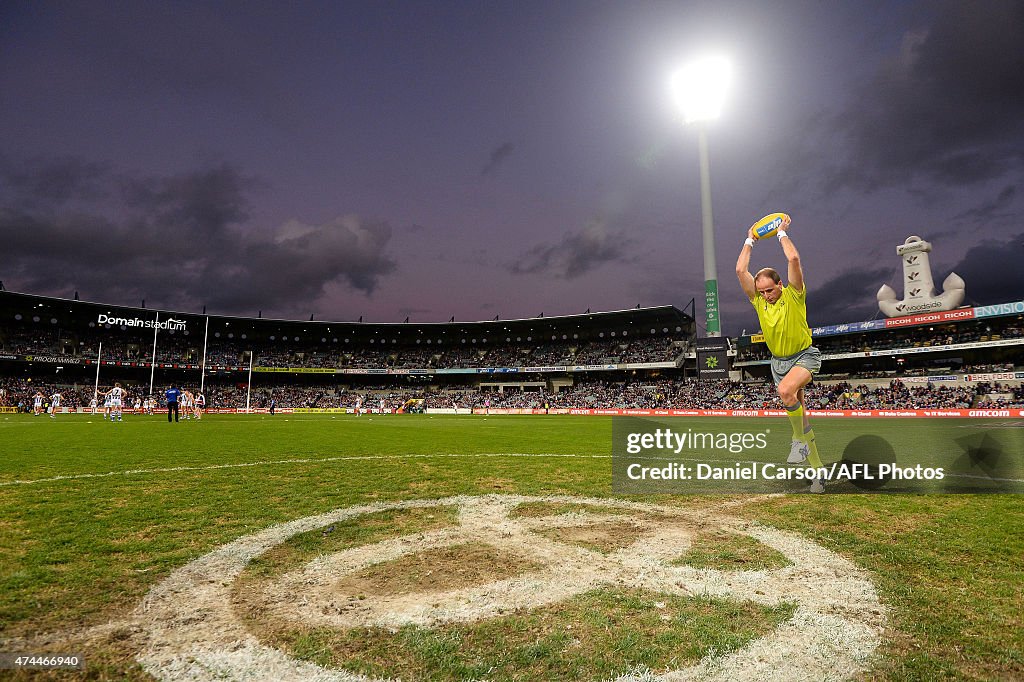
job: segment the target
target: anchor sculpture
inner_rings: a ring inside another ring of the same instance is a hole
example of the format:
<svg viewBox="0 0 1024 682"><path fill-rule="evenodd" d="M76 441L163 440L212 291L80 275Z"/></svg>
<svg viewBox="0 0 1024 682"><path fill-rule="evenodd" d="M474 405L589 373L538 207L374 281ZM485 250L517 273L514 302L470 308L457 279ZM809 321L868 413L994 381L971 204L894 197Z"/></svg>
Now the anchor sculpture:
<svg viewBox="0 0 1024 682"><path fill-rule="evenodd" d="M962 302L965 295L965 282L954 271L943 282L943 290L940 294L935 290L928 253L932 250L932 244L916 236L910 236L896 250L903 262L904 280L904 298L898 301L896 291L887 285L883 285L876 294L880 309L888 318L916 313L956 309Z"/></svg>

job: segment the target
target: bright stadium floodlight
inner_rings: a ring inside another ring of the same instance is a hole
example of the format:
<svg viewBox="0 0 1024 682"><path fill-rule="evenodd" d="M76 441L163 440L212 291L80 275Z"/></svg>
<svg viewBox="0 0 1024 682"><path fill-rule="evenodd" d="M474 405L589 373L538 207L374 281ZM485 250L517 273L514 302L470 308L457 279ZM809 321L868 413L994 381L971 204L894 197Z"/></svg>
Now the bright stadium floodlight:
<svg viewBox="0 0 1024 682"><path fill-rule="evenodd" d="M705 283L705 329L708 337L721 337L721 326L711 200L709 163L706 124L720 115L731 79L731 65L725 58L715 56L696 60L677 72L672 79L672 92L687 124L697 124L701 187L702 225Z"/></svg>
<svg viewBox="0 0 1024 682"><path fill-rule="evenodd" d="M687 123L692 123L716 119L720 115L730 83L732 72L730 62L723 57L714 56L700 59L691 63L676 73L673 79L672 88L678 105Z"/></svg>

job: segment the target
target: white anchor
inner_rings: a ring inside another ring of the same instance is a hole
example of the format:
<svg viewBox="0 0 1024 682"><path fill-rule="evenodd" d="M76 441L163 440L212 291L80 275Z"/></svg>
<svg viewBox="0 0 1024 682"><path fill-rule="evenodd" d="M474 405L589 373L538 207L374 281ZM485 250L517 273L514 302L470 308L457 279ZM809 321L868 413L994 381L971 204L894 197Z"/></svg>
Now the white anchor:
<svg viewBox="0 0 1024 682"><path fill-rule="evenodd" d="M965 281L953 271L943 282L943 290L940 294L935 290L928 253L932 250L932 244L916 236L910 236L895 250L903 261L904 281L904 298L898 301L896 291L887 285L881 286L876 296L881 311L888 317L894 317L917 313L951 310L959 306L965 297Z"/></svg>

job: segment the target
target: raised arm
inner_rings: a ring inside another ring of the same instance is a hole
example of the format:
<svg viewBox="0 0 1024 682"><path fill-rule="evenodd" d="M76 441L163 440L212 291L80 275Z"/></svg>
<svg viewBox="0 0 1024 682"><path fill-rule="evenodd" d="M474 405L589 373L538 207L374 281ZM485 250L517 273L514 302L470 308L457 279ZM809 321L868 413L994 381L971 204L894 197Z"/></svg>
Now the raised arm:
<svg viewBox="0 0 1024 682"><path fill-rule="evenodd" d="M804 292L804 281L801 263L799 254L796 248L788 234L784 235L780 233L779 241L781 245L787 260L788 270L788 286L794 287L796 291Z"/></svg>
<svg viewBox="0 0 1024 682"><path fill-rule="evenodd" d="M736 264L736 274L742 289L749 299L752 300L756 297L757 293L753 277L749 271L749 264L752 252L753 234L752 227L748 234L748 240L744 242Z"/></svg>

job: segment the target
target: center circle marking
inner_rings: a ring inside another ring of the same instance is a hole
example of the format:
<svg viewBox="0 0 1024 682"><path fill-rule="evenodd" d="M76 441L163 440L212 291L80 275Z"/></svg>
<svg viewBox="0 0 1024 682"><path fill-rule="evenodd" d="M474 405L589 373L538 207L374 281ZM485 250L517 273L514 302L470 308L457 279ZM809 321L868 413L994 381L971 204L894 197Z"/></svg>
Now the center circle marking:
<svg viewBox="0 0 1024 682"><path fill-rule="evenodd" d="M178 569L151 590L131 616L145 635L137 659L148 673L161 680L272 680L303 682L375 682L373 678L297 660L254 637L231 606L232 584L251 560L295 535L380 511L456 506L459 523L453 527L384 540L319 557L281 577L271 588L270 615L311 625L344 628L362 626L394 629L411 624L426 626L455 622L471 622L515 611L553 604L603 586L641 589L666 595L719 597L771 606L787 602L797 605L793 616L762 637L727 655L709 656L692 666L641 677L674 682L683 680L848 679L863 671L880 640L886 613L868 576L850 561L798 535L726 515L614 499L555 496L487 495L370 504L350 507L281 524L228 543ZM379 596L368 595L343 609L327 608L331 585L346 575L414 553L479 541L529 559L541 568L487 584L435 592ZM699 525L747 535L784 555L792 565L772 570L726 571L670 565L690 547L694 527ZM548 538L537 531L557 527L578 527L626 519L640 528L640 537L629 546L606 554ZM585 513L513 518L510 511L527 503L559 503L600 507L621 512L598 515ZM624 674L619 681L638 680L640 676Z"/></svg>

